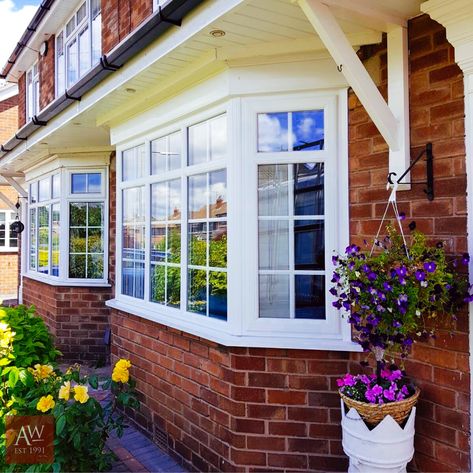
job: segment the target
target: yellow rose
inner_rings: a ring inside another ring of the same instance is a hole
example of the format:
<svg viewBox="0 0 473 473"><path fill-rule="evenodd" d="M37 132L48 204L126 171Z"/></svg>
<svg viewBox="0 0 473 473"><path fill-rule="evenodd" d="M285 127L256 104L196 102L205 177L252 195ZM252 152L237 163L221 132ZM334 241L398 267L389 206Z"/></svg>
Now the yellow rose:
<svg viewBox="0 0 473 473"><path fill-rule="evenodd" d="M67 401L69 400L71 392L71 388L70 381L66 381L61 387L59 391L59 396L58 394L59 399L63 399Z"/></svg>
<svg viewBox="0 0 473 473"><path fill-rule="evenodd" d="M54 402L52 395L49 395L41 397L37 404L36 409L44 413L51 409L55 407L55 400Z"/></svg>
<svg viewBox="0 0 473 473"><path fill-rule="evenodd" d="M40 381L48 378L52 375L54 375L54 370L52 366L50 365L46 365L36 364L35 366L34 364L34 369L29 368L29 370L33 375L36 381Z"/></svg>
<svg viewBox="0 0 473 473"><path fill-rule="evenodd" d="M89 398L87 386L76 385L73 389L74 391L74 399L79 402L83 404L87 402Z"/></svg>
<svg viewBox="0 0 473 473"><path fill-rule="evenodd" d="M129 373L128 369L132 366L129 360L124 359L120 359L115 365L115 366L112 373L112 379L114 382L118 382L127 383L129 380Z"/></svg>

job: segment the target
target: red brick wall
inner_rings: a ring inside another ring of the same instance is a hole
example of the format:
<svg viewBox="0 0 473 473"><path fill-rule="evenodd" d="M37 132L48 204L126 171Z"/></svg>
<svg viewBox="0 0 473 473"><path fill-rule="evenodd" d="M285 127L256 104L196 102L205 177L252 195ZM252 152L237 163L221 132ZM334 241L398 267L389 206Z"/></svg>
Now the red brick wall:
<svg viewBox="0 0 473 473"><path fill-rule="evenodd" d="M18 127L18 94L5 100L0 102L0 144L4 143L10 138L11 138L16 131Z"/></svg>
<svg viewBox="0 0 473 473"><path fill-rule="evenodd" d="M18 98L18 127L20 128L26 124L26 74L24 73L18 78L18 87L19 91Z"/></svg>
<svg viewBox="0 0 473 473"><path fill-rule="evenodd" d="M411 20L409 29L410 75L411 155L415 158L429 140L433 143L435 186L435 201L427 201L422 185L414 185L411 191L398 193L399 210L406 212L405 228L412 221L434 242L443 241L450 253L459 254L467 251L466 230L466 180L465 165L463 79L461 71L454 62L454 51L445 39L445 29L425 16ZM411 360L407 365L408 372L422 390L416 424L416 454L413 466L420 471L469 471L469 366L468 317L463 311L453 331L441 330L435 340L428 343L420 343L415 346ZM374 237L386 204L387 193L385 187L388 164L387 147L356 97L352 93L349 106L350 138L350 204L352 240L362 244L363 240ZM425 164L421 163L414 168L411 176L414 181L425 181ZM381 50L382 77L386 76L385 52ZM386 91L385 80L380 90Z"/></svg>
<svg viewBox="0 0 473 473"><path fill-rule="evenodd" d="M243 471L252 467L269 471L290 470L313 470L346 471L347 463L341 449L340 410L339 397L335 390L336 379L349 370L348 353L295 350L228 348L122 312L112 311L112 358L127 357L132 361L134 377L138 379L138 388L141 394L141 408L135 419L156 438L167 432L167 446L180 457L189 468L191 463L198 471Z"/></svg>
<svg viewBox="0 0 473 473"><path fill-rule="evenodd" d="M104 55L110 51L131 32L139 26L152 12L152 0L102 0L102 48Z"/></svg>
<svg viewBox="0 0 473 473"><path fill-rule="evenodd" d="M105 305L105 301L111 298L110 288L52 286L23 276L23 304L28 305L34 305L39 315L43 318L55 337L57 346L62 352L67 361L96 361L101 359L105 361L108 355L108 348L103 341L105 330L109 325L109 315L110 311Z"/></svg>
<svg viewBox="0 0 473 473"><path fill-rule="evenodd" d="M55 97L55 36L51 36L47 41L48 45L48 51L46 56L40 57L39 62L40 97L40 110L44 109L47 105L53 101Z"/></svg>
<svg viewBox="0 0 473 473"><path fill-rule="evenodd" d="M168 446L188 465L199 471L258 471L305 470L346 471L346 461L340 445L339 404L335 381L338 376L357 367L359 356L345 353L295 350L227 348L125 313L112 311L113 357L130 357L141 396L142 408L135 419L159 440L165 438ZM450 251L457 253L466 251L466 220L462 74L454 62L452 47L446 42L444 29L424 16L411 21L409 27L412 156L416 156L428 140L433 143L436 199L429 204L421 186L413 186L411 191L399 193L400 207L412 221L434 241L443 240ZM462 312L451 337L447 330L441 330L434 341L417 345L407 366L408 372L422 389L416 425L416 455L411 468L421 471L469 471L469 384L467 315ZM354 242L374 236L387 198L385 186L388 167L387 147L356 97L352 93L349 100L350 174L350 230ZM382 44L376 54L380 57L382 77L381 91L386 92L386 54ZM413 179L423 179L421 164L413 172Z"/></svg>

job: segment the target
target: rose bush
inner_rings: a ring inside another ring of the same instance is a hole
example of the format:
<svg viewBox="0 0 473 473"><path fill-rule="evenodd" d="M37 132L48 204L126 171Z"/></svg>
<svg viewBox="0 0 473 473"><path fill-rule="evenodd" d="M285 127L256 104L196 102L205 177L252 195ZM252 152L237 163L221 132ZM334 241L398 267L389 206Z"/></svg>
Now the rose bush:
<svg viewBox="0 0 473 473"><path fill-rule="evenodd" d="M127 360L119 360L114 369L119 375L113 381L111 377L103 379L101 387L111 392L110 400L103 406L91 394L91 389L99 389L99 378L95 375L83 376L79 365L72 366L64 373L55 366L55 360L59 352L53 348L51 338L43 321L34 315L33 310L21 307L17 309L0 309L0 317L3 321L0 326L0 435L0 471L10 472L23 471L32 472L55 471L104 471L110 468L113 457L112 453L105 449L105 442L113 431L120 437L125 427L124 417L117 411L127 407L138 408L138 403L134 390L135 382L128 376L131 363ZM54 465L8 465L4 463L6 450L5 419L6 415L43 415L54 415L56 429L54 446L55 456ZM25 327L24 320L31 321L36 333L42 334L39 344L29 338L27 331L20 330L23 336L19 338L16 329ZM20 365L18 360L35 362L33 366ZM9 325L10 320L16 325Z"/></svg>

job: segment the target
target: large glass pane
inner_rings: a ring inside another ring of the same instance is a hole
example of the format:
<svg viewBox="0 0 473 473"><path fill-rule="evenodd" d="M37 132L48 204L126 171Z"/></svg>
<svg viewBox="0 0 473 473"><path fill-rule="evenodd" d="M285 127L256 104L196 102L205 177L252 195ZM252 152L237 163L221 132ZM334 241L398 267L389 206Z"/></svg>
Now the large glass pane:
<svg viewBox="0 0 473 473"><path fill-rule="evenodd" d="M70 203L70 226L86 226L87 218L87 203Z"/></svg>
<svg viewBox="0 0 473 473"><path fill-rule="evenodd" d="M78 44L75 38L71 43L69 43L66 49L67 69L67 83L68 87L70 87L77 82L78 78Z"/></svg>
<svg viewBox="0 0 473 473"><path fill-rule="evenodd" d="M79 35L79 77L81 77L90 69L91 65L91 55L90 34L89 29L87 26Z"/></svg>
<svg viewBox="0 0 473 473"><path fill-rule="evenodd" d="M87 228L70 228L70 236L69 249L71 253L87 253Z"/></svg>
<svg viewBox="0 0 473 473"><path fill-rule="evenodd" d="M199 124L192 126L188 128L188 136L189 146L188 156L189 161L188 164L191 165L199 164L207 162L208 158L208 122L204 122Z"/></svg>
<svg viewBox="0 0 473 473"><path fill-rule="evenodd" d="M294 165L294 211L295 215L324 215L324 163L301 163Z"/></svg>
<svg viewBox="0 0 473 473"><path fill-rule="evenodd" d="M88 228L88 236L87 247L88 253L103 253L104 249L103 244L103 232L101 228Z"/></svg>
<svg viewBox="0 0 473 473"><path fill-rule="evenodd" d="M79 278L83 279L86 278L86 254L70 254L69 259L69 278Z"/></svg>
<svg viewBox="0 0 473 473"><path fill-rule="evenodd" d="M129 296L142 299L144 296L144 273L145 269L144 265L145 251L145 200L144 196L145 192L143 187L136 187L123 190L123 218L122 243L123 247L122 254L122 293Z"/></svg>
<svg viewBox="0 0 473 473"><path fill-rule="evenodd" d="M216 160L226 158L227 130L226 117L227 116L223 115L210 121L210 160Z"/></svg>
<svg viewBox="0 0 473 473"><path fill-rule="evenodd" d="M181 286L180 281L180 268L172 267L167 267L167 285L166 283L167 296L166 300L168 305L176 308L180 308L180 290Z"/></svg>
<svg viewBox="0 0 473 473"><path fill-rule="evenodd" d="M98 63L100 58L102 54L102 44L101 17L101 13L98 13L96 16L92 15L92 65ZM92 8L94 8L94 4L98 5L98 8L100 8L100 0L92 0Z"/></svg>
<svg viewBox="0 0 473 473"><path fill-rule="evenodd" d="M104 220L104 207L103 203L88 203L88 227L102 227Z"/></svg>
<svg viewBox="0 0 473 473"><path fill-rule="evenodd" d="M52 176L52 198L55 199L60 197L60 184L61 176L60 174L56 174Z"/></svg>
<svg viewBox="0 0 473 473"><path fill-rule="evenodd" d="M260 165L258 168L258 211L260 216L288 216L288 165Z"/></svg>
<svg viewBox="0 0 473 473"><path fill-rule="evenodd" d="M180 179L176 179L178 180L169 181L168 196L168 203L167 220L180 220L181 216L181 183Z"/></svg>
<svg viewBox="0 0 473 473"><path fill-rule="evenodd" d="M71 175L71 193L76 194L83 193L87 193L87 174L83 173L76 173Z"/></svg>
<svg viewBox="0 0 473 473"><path fill-rule="evenodd" d="M59 247L60 243L60 204L54 204L51 208L52 214L51 218L52 222L51 235L51 274L54 276L59 276L60 251Z"/></svg>
<svg viewBox="0 0 473 473"><path fill-rule="evenodd" d="M39 183L35 182L31 184L30 185L30 203L36 203L38 200L38 184Z"/></svg>
<svg viewBox="0 0 473 473"><path fill-rule="evenodd" d="M102 190L102 174L100 173L88 173L87 176L87 192L90 193L100 193Z"/></svg>
<svg viewBox="0 0 473 473"><path fill-rule="evenodd" d="M168 186L166 181L162 183L154 184L151 187L152 211L152 220L157 221L165 221L167 214L166 204L167 198L167 194Z"/></svg>
<svg viewBox="0 0 473 473"><path fill-rule="evenodd" d="M206 266L207 262L207 223L203 222L201 223L193 223L188 225L188 230L189 264L199 266Z"/></svg>
<svg viewBox="0 0 473 473"><path fill-rule="evenodd" d="M166 171L167 151L167 136L162 138L158 139L151 142L151 170L152 174L157 174L162 173Z"/></svg>
<svg viewBox="0 0 473 473"><path fill-rule="evenodd" d="M223 320L226 320L227 316L227 272L219 272L209 271L209 316Z"/></svg>
<svg viewBox="0 0 473 473"><path fill-rule="evenodd" d="M294 246L295 270L323 270L325 267L324 221L306 220L296 220L294 223Z"/></svg>
<svg viewBox="0 0 473 473"><path fill-rule="evenodd" d="M189 219L207 219L207 174L201 174L199 175L191 176L188 181L189 185L188 191L189 195Z"/></svg>
<svg viewBox="0 0 473 473"><path fill-rule="evenodd" d="M45 274L49 274L49 207L39 207L38 210L38 271Z"/></svg>
<svg viewBox="0 0 473 473"><path fill-rule="evenodd" d="M226 217L227 213L227 198L226 175L226 170L220 170L209 173L209 218L219 218Z"/></svg>
<svg viewBox="0 0 473 473"><path fill-rule="evenodd" d="M188 311L206 315L207 311L207 272L204 270L196 270L192 269L188 271Z"/></svg>
<svg viewBox="0 0 473 473"><path fill-rule="evenodd" d="M180 263L181 257L181 225L169 225L167 229L167 261L171 263Z"/></svg>
<svg viewBox="0 0 473 473"><path fill-rule="evenodd" d="M292 126L293 148L294 151L305 151L320 150L324 149L324 110L313 110L311 111L304 111L292 112Z"/></svg>
<svg viewBox="0 0 473 473"><path fill-rule="evenodd" d="M87 9L86 2L84 2L80 7L78 10L76 15L77 19L77 24L79 25L80 22L86 17Z"/></svg>
<svg viewBox="0 0 473 473"><path fill-rule="evenodd" d="M289 224L287 220L263 220L259 222L259 232L258 236L259 244L259 268L263 270L280 270L289 269Z"/></svg>
<svg viewBox="0 0 473 473"><path fill-rule="evenodd" d="M87 257L87 279L104 279L104 254L88 254Z"/></svg>
<svg viewBox="0 0 473 473"><path fill-rule="evenodd" d="M150 293L151 301L156 303L165 304L166 298L166 266L162 265L155 265L151 264L151 273L150 277L151 285L151 289Z"/></svg>
<svg viewBox="0 0 473 473"><path fill-rule="evenodd" d="M209 222L209 266L217 268L227 268L227 221Z"/></svg>
<svg viewBox="0 0 473 473"><path fill-rule="evenodd" d="M290 318L290 308L289 285L289 275L259 275L259 316L262 318Z"/></svg>
<svg viewBox="0 0 473 473"><path fill-rule="evenodd" d="M262 113L258 114L257 118L258 136L257 141L258 143L257 148L258 152L281 152L288 151L289 138L288 135L288 112L283 112L281 113Z"/></svg>
<svg viewBox="0 0 473 473"><path fill-rule="evenodd" d="M143 177L145 174L145 148L143 144L134 148L122 152L123 167L122 168L124 181L131 180Z"/></svg>
<svg viewBox="0 0 473 473"><path fill-rule="evenodd" d="M295 275L295 318L300 319L325 319L325 277L317 275Z"/></svg>
<svg viewBox="0 0 473 473"><path fill-rule="evenodd" d="M151 252L151 262L166 262L166 224L160 224L152 223L151 230L151 245L152 243Z"/></svg>
<svg viewBox="0 0 473 473"><path fill-rule="evenodd" d="M169 135L169 162L168 169L171 170L179 169L181 166L181 142L182 144L181 132L177 132Z"/></svg>
<svg viewBox="0 0 473 473"><path fill-rule="evenodd" d="M42 179L39 182L39 200L40 202L45 201L50 199L50 193L51 187L50 189L51 183L49 176L48 178Z"/></svg>
<svg viewBox="0 0 473 473"><path fill-rule="evenodd" d="M36 228L37 230L36 219L36 208L30 209L30 223L29 246L29 252L30 270L37 270L37 235Z"/></svg>

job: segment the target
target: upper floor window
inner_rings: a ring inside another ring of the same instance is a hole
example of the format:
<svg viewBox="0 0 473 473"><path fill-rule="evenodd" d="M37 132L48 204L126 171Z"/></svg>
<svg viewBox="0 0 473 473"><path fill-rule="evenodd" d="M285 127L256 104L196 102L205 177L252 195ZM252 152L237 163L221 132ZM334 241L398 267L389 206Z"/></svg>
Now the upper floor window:
<svg viewBox="0 0 473 473"><path fill-rule="evenodd" d="M166 0L153 0L153 11L159 10L157 9L164 4Z"/></svg>
<svg viewBox="0 0 473 473"><path fill-rule="evenodd" d="M40 92L39 81L39 72L38 61L27 71L26 78L26 107L27 117L30 121L34 116L38 114L40 110L39 99Z"/></svg>
<svg viewBox="0 0 473 473"><path fill-rule="evenodd" d="M58 95L75 84L92 67L99 62L102 48L101 27L101 4L100 0L85 0L56 35L56 91Z"/></svg>
<svg viewBox="0 0 473 473"><path fill-rule="evenodd" d="M15 212L5 211L0 211L0 251L17 251L18 247L18 235L15 231L11 230L10 225L16 220L16 216Z"/></svg>
<svg viewBox="0 0 473 473"><path fill-rule="evenodd" d="M29 275L41 274L41 277L51 277L66 283L105 283L107 278L106 243L107 220L106 193L106 168L62 168L29 183Z"/></svg>

